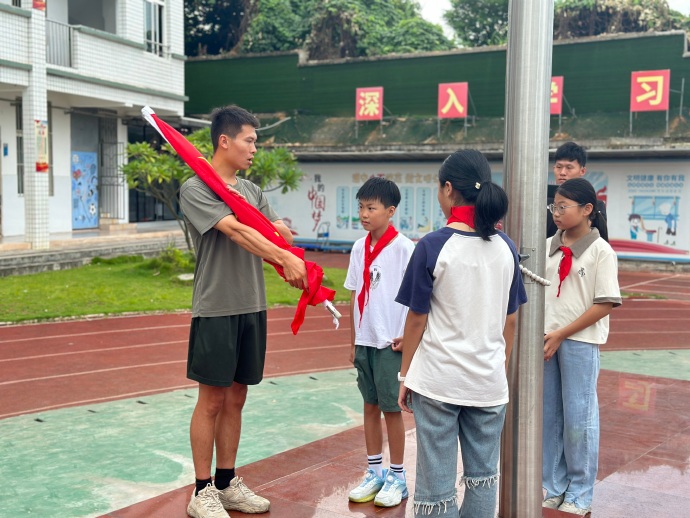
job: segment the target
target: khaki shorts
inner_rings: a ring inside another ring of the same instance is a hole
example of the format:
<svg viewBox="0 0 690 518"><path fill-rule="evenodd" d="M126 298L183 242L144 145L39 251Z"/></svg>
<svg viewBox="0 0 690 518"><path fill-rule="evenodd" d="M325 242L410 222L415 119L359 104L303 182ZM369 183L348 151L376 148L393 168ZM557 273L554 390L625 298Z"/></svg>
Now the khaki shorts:
<svg viewBox="0 0 690 518"><path fill-rule="evenodd" d="M196 317L192 319L189 341L187 367L187 377L200 383L211 386L228 387L234 382L246 385L256 385L262 381L265 360L267 331L266 312L262 312L220 317Z"/></svg>
<svg viewBox="0 0 690 518"><path fill-rule="evenodd" d="M398 399L400 383L397 378L401 365L402 353L393 351L391 346L384 349L377 349L373 347L356 345L354 362L358 375L357 379L358 387L365 403L376 405L384 412L400 412L401 410L397 403Z"/></svg>

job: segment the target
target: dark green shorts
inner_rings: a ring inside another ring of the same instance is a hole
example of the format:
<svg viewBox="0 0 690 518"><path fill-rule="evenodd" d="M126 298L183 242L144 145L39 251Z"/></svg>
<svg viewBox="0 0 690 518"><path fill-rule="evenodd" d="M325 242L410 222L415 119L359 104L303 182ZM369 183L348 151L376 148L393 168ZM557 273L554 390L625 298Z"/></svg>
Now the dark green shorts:
<svg viewBox="0 0 690 518"><path fill-rule="evenodd" d="M205 385L225 387L230 386L234 382L247 385L256 385L262 380L265 360L267 331L266 312L262 312L220 317L196 317L192 319L189 342L187 366L187 377Z"/></svg>
<svg viewBox="0 0 690 518"><path fill-rule="evenodd" d="M397 378L401 365L402 353L394 351L390 346L384 349L377 349L373 347L356 345L354 364L358 374L357 381L359 389L365 402L370 404L378 405L382 412L400 412L401 410L397 403L398 399L400 383Z"/></svg>

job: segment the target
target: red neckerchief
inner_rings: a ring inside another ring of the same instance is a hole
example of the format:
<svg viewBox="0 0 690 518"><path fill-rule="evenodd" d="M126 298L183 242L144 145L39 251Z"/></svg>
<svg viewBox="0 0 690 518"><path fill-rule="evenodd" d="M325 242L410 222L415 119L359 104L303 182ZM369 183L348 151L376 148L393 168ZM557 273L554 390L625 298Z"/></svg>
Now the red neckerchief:
<svg viewBox="0 0 690 518"><path fill-rule="evenodd" d="M363 273L363 279L364 283L361 291L358 296L358 304L360 315L360 326L364 308L368 302L371 279L370 268L374 260L380 253L386 245L392 241L396 237L398 233L393 225L389 225L384 233L371 251L371 232L365 237L364 252L365 255Z"/></svg>
<svg viewBox="0 0 690 518"><path fill-rule="evenodd" d="M451 209L451 214L447 221L447 225L456 222L463 223L474 229L476 224L474 223L475 217L475 206L452 206Z"/></svg>
<svg viewBox="0 0 690 518"><path fill-rule="evenodd" d="M563 256L560 263L558 271L559 275L559 283L557 297L561 296L560 295L561 286L563 281L568 275L571 269L572 263L572 251L569 247L565 246L560 246L559 249L563 251Z"/></svg>

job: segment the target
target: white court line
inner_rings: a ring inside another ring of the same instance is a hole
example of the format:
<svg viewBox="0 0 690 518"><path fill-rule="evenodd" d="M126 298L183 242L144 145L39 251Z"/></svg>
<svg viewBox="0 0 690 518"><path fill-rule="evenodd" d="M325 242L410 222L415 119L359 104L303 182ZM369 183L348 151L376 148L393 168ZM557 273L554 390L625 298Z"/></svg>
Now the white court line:
<svg viewBox="0 0 690 518"><path fill-rule="evenodd" d="M138 396L163 391L170 391L180 389L197 387L196 383L191 384L169 387L165 387L158 389L153 389L122 394L70 402L30 409L0 415L0 419L14 416L67 407L75 405L81 405L104 402L111 400Z"/></svg>
<svg viewBox="0 0 690 518"><path fill-rule="evenodd" d="M71 377L92 374L146 367L152 367L177 363L186 363L186 359L182 360L178 360L144 364L136 364L127 366L115 367L104 369L100 369L88 371L84 371L40 377L14 380L10 381L0 382L0 386L36 381L41 381L51 379ZM311 351L321 349L332 349L346 347L350 344L340 344L324 346L309 347L272 351L267 351L267 354L280 354L292 352Z"/></svg>
<svg viewBox="0 0 690 518"><path fill-rule="evenodd" d="M89 354L113 351L127 350L131 349L183 343L187 343L187 340L177 340L179 341L159 342L133 345L127 346L93 349L55 353L50 353L42 355L36 355L12 358L0 359L0 363L7 362L29 360L42 359L52 357L57 357L70 355ZM350 345L348 344L340 344L333 346L322 346L303 348L297 348L273 351L273 350L267 351L267 354L272 353L292 352L337 347L341 345Z"/></svg>
<svg viewBox="0 0 690 518"><path fill-rule="evenodd" d="M669 277L658 278L631 284L624 286L620 286L620 290L624 290L632 287L644 285L656 282L658 282L661 280L668 280L673 279L679 277L678 273Z"/></svg>
<svg viewBox="0 0 690 518"><path fill-rule="evenodd" d="M0 359L0 363L5 362L39 359L71 355L97 353L111 351L116 351L140 348L183 343L187 343L187 340L177 340L179 341L158 342L126 346L84 350L63 352L59 353L52 353L41 355L36 355L12 358Z"/></svg>
<svg viewBox="0 0 690 518"><path fill-rule="evenodd" d="M686 334L690 334L690 331L609 331L609 336L612 335L662 335L681 334L685 335Z"/></svg>
<svg viewBox="0 0 690 518"><path fill-rule="evenodd" d="M20 338L5 340L0 340L0 344L32 341L74 337L92 336L96 335L116 333L138 332L150 330L165 329L184 328L189 329L189 323L185 324L158 326L118 329L106 330L89 332L51 335L38 337ZM315 319L332 319L331 315L314 316L306 317L304 321ZM272 318L268 322L287 320L292 321L294 318L282 317ZM323 330L309 331L299 331L302 332L320 332ZM292 331L282 333L277 334L292 334ZM270 336L275 333L269 333Z"/></svg>
<svg viewBox="0 0 690 518"><path fill-rule="evenodd" d="M0 340L0 344L53 339L61 338L76 337L100 335L105 335L115 333L119 333L136 332L150 330L181 328L189 328L189 324L182 325L174 325L158 326L138 328L118 329L105 330L99 331L80 333L43 336L39 337L21 338L6 340Z"/></svg>
<svg viewBox="0 0 690 518"><path fill-rule="evenodd" d="M153 367L178 363L186 363L187 359L184 360L178 360L162 362L116 367L71 373L54 375L42 377L30 378L1 382L0 381L0 386L4 386L9 385L27 382L38 381L61 378L74 377L84 375L108 372L147 367Z"/></svg>
<svg viewBox="0 0 690 518"><path fill-rule="evenodd" d="M113 400L139 396L152 393L167 392L180 389L193 388L198 387L197 383L152 389L98 398L69 402L4 414L0 414L0 419L43 411L69 407L103 402ZM326 369L308 369L296 371L282 372L265 376L264 379L293 375L348 369L352 368L351 364L344 366L338 366Z"/></svg>

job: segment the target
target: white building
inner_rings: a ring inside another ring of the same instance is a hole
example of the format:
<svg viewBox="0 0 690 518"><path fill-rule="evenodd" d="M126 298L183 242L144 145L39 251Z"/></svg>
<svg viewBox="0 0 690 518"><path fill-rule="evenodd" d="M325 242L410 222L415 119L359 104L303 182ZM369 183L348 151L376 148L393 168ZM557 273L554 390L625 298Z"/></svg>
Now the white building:
<svg viewBox="0 0 690 518"><path fill-rule="evenodd" d="M119 170L127 140L127 130L122 121L129 117L138 117L142 106L149 105L161 116L182 116L184 108L184 85L183 0L0 0L0 178L0 235L5 236L25 235L32 248L48 248L50 234L128 222L127 187Z"/></svg>

